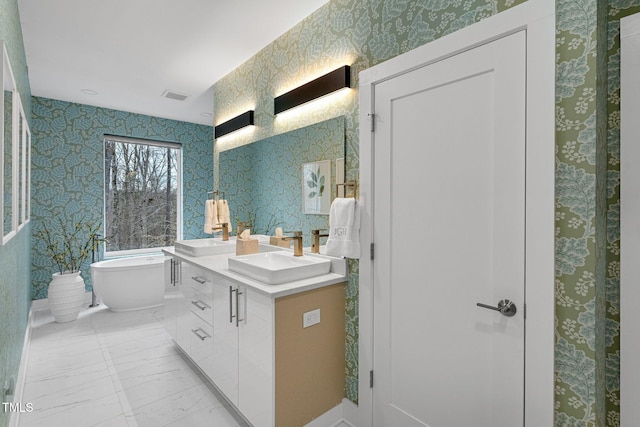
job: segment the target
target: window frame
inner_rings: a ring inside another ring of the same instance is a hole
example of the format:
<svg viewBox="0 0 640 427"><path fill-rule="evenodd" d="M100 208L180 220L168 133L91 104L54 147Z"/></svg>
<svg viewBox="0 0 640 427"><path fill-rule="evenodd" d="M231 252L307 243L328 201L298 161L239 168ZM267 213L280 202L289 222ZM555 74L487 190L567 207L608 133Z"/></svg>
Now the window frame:
<svg viewBox="0 0 640 427"><path fill-rule="evenodd" d="M155 140L146 138L127 137L109 134L104 134L103 141L103 167L106 167L105 163L106 159L106 142L108 141L149 146L171 148L176 149L176 185L177 189L176 236L175 240L182 240L183 231L183 147L181 143ZM103 243L103 258L110 258L161 253L163 249L169 249L173 246L166 246L147 248L112 251L107 251L107 245ZM107 236L107 211L106 200L107 184L105 180L106 174L103 169L103 223L102 228L103 236Z"/></svg>

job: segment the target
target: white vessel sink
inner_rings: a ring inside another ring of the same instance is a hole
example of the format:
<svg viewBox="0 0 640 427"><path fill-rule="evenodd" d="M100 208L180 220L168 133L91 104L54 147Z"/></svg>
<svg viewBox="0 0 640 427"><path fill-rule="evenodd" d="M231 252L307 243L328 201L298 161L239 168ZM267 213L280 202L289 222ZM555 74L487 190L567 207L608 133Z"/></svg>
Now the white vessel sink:
<svg viewBox="0 0 640 427"><path fill-rule="evenodd" d="M307 255L298 257L293 256L293 253L288 251L274 251L241 256L236 256L228 258L230 270L243 275L265 283L274 285L304 279L329 273L331 268L331 262L327 259Z"/></svg>
<svg viewBox="0 0 640 427"><path fill-rule="evenodd" d="M202 256L211 255L226 254L235 252L235 241L223 241L219 238L216 239L212 238L207 238L203 239L196 239L175 241L174 245L176 252L177 252L192 256Z"/></svg>

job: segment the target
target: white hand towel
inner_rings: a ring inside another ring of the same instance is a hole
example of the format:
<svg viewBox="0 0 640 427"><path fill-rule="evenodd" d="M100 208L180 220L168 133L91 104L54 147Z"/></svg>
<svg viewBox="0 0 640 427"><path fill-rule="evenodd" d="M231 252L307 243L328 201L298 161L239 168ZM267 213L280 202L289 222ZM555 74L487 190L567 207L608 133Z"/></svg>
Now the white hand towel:
<svg viewBox="0 0 640 427"><path fill-rule="evenodd" d="M360 255L360 237L359 233L360 225L360 208L357 201L352 198L335 198L330 208L330 229L328 238L326 244L326 251L327 255L358 259Z"/></svg>
<svg viewBox="0 0 640 427"><path fill-rule="evenodd" d="M226 223L228 224L228 228L229 234L232 230L232 226L230 216L230 211L228 202L221 198L218 202L218 226L221 227L221 224Z"/></svg>
<svg viewBox="0 0 640 427"><path fill-rule="evenodd" d="M216 205L216 200L206 200L205 205L205 216L204 229L204 233L209 234L213 234L213 229L218 223L218 209Z"/></svg>

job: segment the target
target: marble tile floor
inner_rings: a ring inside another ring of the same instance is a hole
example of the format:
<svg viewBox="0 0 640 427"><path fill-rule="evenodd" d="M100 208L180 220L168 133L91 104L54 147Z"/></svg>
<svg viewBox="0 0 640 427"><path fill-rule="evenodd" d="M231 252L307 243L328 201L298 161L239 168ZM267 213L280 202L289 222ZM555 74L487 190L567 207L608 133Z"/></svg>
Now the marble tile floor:
<svg viewBox="0 0 640 427"><path fill-rule="evenodd" d="M30 351L22 402L33 404L33 411L20 414L19 427L45 426L50 427L124 427L247 426L242 420L191 365L174 345L162 324L163 308L116 313L102 305L83 310L76 321L65 323L55 323L49 311L34 312Z"/></svg>

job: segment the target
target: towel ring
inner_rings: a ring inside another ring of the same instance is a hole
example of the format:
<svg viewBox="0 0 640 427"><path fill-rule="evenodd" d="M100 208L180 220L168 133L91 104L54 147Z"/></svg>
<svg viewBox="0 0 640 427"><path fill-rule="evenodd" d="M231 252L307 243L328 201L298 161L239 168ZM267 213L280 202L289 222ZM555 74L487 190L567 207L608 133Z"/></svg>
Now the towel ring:
<svg viewBox="0 0 640 427"><path fill-rule="evenodd" d="M346 181L348 182L341 183L337 183L336 186L336 196L339 192L339 189L341 186L344 187L344 197L347 197L347 189L349 186L352 190L353 194L352 198L356 198L357 192L357 182L355 181Z"/></svg>

